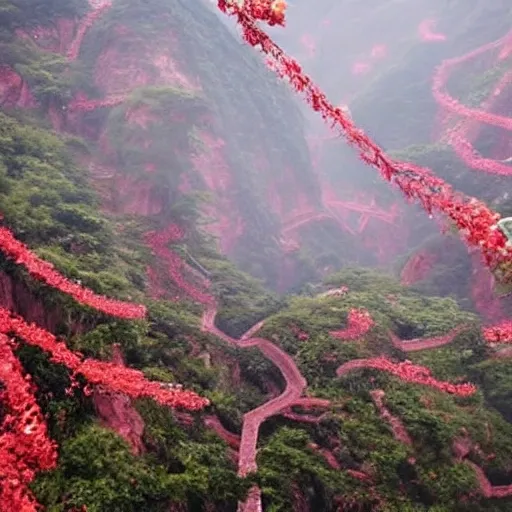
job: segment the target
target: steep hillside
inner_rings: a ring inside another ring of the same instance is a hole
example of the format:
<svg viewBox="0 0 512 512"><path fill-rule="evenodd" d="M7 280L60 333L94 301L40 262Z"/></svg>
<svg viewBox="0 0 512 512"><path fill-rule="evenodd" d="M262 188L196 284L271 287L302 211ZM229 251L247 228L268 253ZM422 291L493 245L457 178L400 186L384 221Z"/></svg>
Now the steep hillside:
<svg viewBox="0 0 512 512"><path fill-rule="evenodd" d="M153 1L149 2L131 2L99 5L77 24L67 8L47 17L51 24L46 26L15 28L25 20L7 17L11 35L18 34L19 40L8 45L13 57L5 59L4 105L38 106L47 111L54 127L87 138L90 152L81 159L101 190L105 207L114 213L166 214L171 204L184 195L200 200L202 212L211 233L220 237L220 249L258 276L276 283L281 249L279 238L280 224L297 210L318 208L320 203L319 188L314 177L302 132L301 116L284 89L247 48L238 44L205 6ZM287 181L286 195L281 193L283 180ZM207 197L192 195L199 192L209 193Z"/></svg>
<svg viewBox="0 0 512 512"><path fill-rule="evenodd" d="M506 117L510 38L504 36L509 6L489 10L482 2L421 2L414 8L396 0L333 3L321 15L324 28L357 21L346 33L325 31L326 38L357 36L351 49L340 56L340 66L373 79L342 91L355 95L350 107L355 119L379 120L390 104L398 124L387 130L375 124L376 136L395 151L389 157L351 122L347 110L336 109L254 24L254 17L274 25L283 22L283 2L217 5L235 15L249 43L261 49L299 92L307 91L310 106L347 133L364 160L397 186L392 189L335 139L312 133L293 96L252 49L238 41L208 3L158 0L72 1L0 0L0 512L45 510L57 512L329 511L507 511L512 504L511 350L510 304L496 297L494 275L508 291L512 256L494 213L483 204L455 193L448 184L508 211L510 203L503 190L509 179L505 159L508 146ZM421 106L417 119L402 104L395 80L417 75L411 98ZM382 66L350 68L369 49ZM414 17L415 23L397 35L398 13ZM442 61L486 43L490 46L461 60ZM382 41L368 42L367 35L387 21ZM414 54L424 51L431 63L420 70ZM488 164L467 153L471 144L488 157ZM423 205L430 216L403 201L402 193ZM306 2L295 13L317 19ZM421 48L447 42L437 55ZM418 165L432 166L444 183ZM438 223L451 232L440 236Z"/></svg>

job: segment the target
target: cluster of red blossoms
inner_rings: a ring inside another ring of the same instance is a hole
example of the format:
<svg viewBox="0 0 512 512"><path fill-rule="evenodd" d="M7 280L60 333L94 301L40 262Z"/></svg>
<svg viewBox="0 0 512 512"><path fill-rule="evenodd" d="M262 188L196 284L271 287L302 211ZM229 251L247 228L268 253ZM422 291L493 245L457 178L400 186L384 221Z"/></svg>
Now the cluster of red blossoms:
<svg viewBox="0 0 512 512"><path fill-rule="evenodd" d="M512 343L512 321L508 320L497 325L485 328L484 327L483 333L485 340L491 343Z"/></svg>
<svg viewBox="0 0 512 512"><path fill-rule="evenodd" d="M369 359L360 359L352 360L340 366L336 372L339 377L349 372L357 369L370 368L391 373L406 382L419 384L431 387L447 393L464 397L472 395L476 391L476 387L470 383L458 384L454 384L447 382L439 381L432 376L431 372L428 368L414 364L409 361L395 363L384 357L378 357Z"/></svg>
<svg viewBox="0 0 512 512"><path fill-rule="evenodd" d="M50 354L52 362L64 365L71 370L73 374L83 374L90 384L102 385L114 391L123 393L133 398L148 396L160 403L172 407L181 407L191 410L198 410L208 404L208 400L200 397L194 392L178 389L164 389L158 382L146 380L142 372L112 363L93 359L84 359L82 354L69 350L63 342L59 342L54 335L34 324L28 324L22 319L13 315L7 310L0 308L0 334L10 334L22 339L30 345L36 346Z"/></svg>
<svg viewBox="0 0 512 512"><path fill-rule="evenodd" d="M285 21L286 2L282 0L218 0L218 6L222 11L230 14L234 14L241 11L241 9L251 17L252 19L266 22L269 26L279 25L283 26Z"/></svg>
<svg viewBox="0 0 512 512"><path fill-rule="evenodd" d="M48 437L46 424L34 397L34 388L28 375L24 377L22 367L13 352L14 345L5 334L0 334L0 378L3 388L0 392L0 402L8 409L0 428L0 510L14 510L22 512L36 512L37 504L31 494L27 492L27 487L34 478L37 472L51 469L55 467L57 460L57 447Z"/></svg>
<svg viewBox="0 0 512 512"><path fill-rule="evenodd" d="M346 340L352 340L360 338L364 335L373 327L374 323L369 312L365 308L357 309L353 308L349 312L347 320L347 328L330 332L330 335L336 338Z"/></svg>

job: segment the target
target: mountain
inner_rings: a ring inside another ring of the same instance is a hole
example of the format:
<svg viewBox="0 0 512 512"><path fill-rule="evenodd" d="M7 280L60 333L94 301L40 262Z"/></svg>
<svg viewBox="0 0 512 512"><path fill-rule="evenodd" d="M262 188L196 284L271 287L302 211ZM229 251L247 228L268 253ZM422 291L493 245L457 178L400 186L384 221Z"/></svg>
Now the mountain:
<svg viewBox="0 0 512 512"><path fill-rule="evenodd" d="M348 105L353 120L394 158L428 167L457 191L485 201L505 216L511 213L506 190L511 168L505 161L509 156L508 118L510 102L507 89L510 61L509 6L476 1L468 2L447 1L410 3L390 0L358 5L353 2L326 3L323 9L316 9L307 2L292 3L288 11L287 30L272 29L273 36L283 47L299 58L304 67L334 102ZM308 108L309 137L315 139L314 158L320 174L334 192L325 195L324 204L339 206L339 197L343 197L345 204L337 214L352 215L352 227L367 248L379 254L380 263L388 265L399 258L404 262L421 252L438 262L428 276L416 279L421 291L444 296L455 293L464 304L483 302L470 297L479 293L488 301L492 290L470 291L471 286L487 287L492 278L481 265L478 257L466 255L465 247L454 239L439 235L439 229L422 211L413 207L398 194L394 194L334 136L330 135ZM464 120L468 120L466 136L447 143L451 130ZM355 196L361 212L372 210L369 222L362 214L358 223ZM466 281L472 269L481 276L477 284ZM340 20L348 20L343 31L339 30Z"/></svg>
<svg viewBox="0 0 512 512"><path fill-rule="evenodd" d="M512 503L512 441L510 312L507 294L509 261L505 258L489 271L478 251L492 231L496 248L505 239L497 225L487 232L485 204L441 201L452 222L430 216L403 198L399 185L419 183L417 197L445 193L439 182L427 181L418 165L428 166L456 190L483 200L505 215L512 210L506 193L509 120L510 6L473 0L324 2L321 8L299 0L287 8L288 28L261 27L298 58L343 111L384 146L399 173L393 189L316 119L275 74L267 60L239 39L233 24L210 2L143 0L94 1L0 0L0 512L46 510L55 512L314 511L507 511ZM466 232L477 226L483 234L471 251L455 234L469 217ZM355 146L365 141L365 132L356 132Z"/></svg>

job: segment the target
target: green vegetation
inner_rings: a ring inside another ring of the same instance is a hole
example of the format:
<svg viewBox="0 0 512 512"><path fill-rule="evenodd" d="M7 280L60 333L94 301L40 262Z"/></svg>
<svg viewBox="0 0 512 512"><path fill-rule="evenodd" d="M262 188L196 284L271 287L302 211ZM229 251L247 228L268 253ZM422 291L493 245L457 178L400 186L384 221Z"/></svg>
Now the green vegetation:
<svg viewBox="0 0 512 512"><path fill-rule="evenodd" d="M32 93L43 109L52 104L60 106L71 99L72 92L84 79L83 71L79 65L69 66L65 57L40 49L30 37L24 38L15 38L15 30L21 30L28 34L36 27L47 31L44 38L51 44L58 40L58 33L55 27L55 20L61 18L71 19L84 13L88 7L86 0L53 0L49 1L41 0L0 0L0 64L9 66L15 70L30 87Z"/></svg>
<svg viewBox="0 0 512 512"><path fill-rule="evenodd" d="M302 492L307 496L316 494L319 486L327 488L327 492L318 504L324 507L317 510L323 510L329 505L326 499L334 489L347 485L351 480L340 472L328 469L321 457L316 454L308 447L309 437L306 431L287 427L283 427L270 438L261 452L259 458L260 471L258 479L263 493L266 499L270 500L270 510L292 510L293 498L297 491ZM288 469L283 471L284 466Z"/></svg>
<svg viewBox="0 0 512 512"><path fill-rule="evenodd" d="M258 459L263 492L271 510L288 511L298 488L321 510L328 509L334 497L355 508L356 501L363 510L444 510L448 511L507 510L511 500L461 502L461 497L470 494L476 485L475 474L469 466L453 458L452 446L459 439L467 437L475 448L471 449L470 459L482 466L494 482L507 481L511 468L509 460L512 452L512 427L491 406L505 406L508 395L507 377L510 365L485 362L487 349L481 338L473 315L460 310L454 300L422 297L410 289L402 287L391 277L366 270L352 269L334 275L326 280L328 287L347 285L351 291L344 297L295 297L290 305L268 320L259 335L276 342L294 357L308 382L309 395L331 399L330 413L319 423L308 426L274 418L264 430L266 441ZM357 358L374 357L383 353L396 360L408 358L416 363L427 365L438 379L456 382L471 380L480 385L480 391L471 398L457 398L423 386L407 384L392 376L373 370L360 370L336 380L335 370L341 363ZM460 324L467 326L450 345L434 350L404 354L391 346L388 328L404 339L439 335ZM347 313L352 307L367 308L377 325L359 340L343 341L331 338L327 332L345 327ZM370 396L370 390L384 389L386 407L402 421L413 443L410 447L394 439L390 425L382 419ZM307 447L312 442L331 449L341 467L367 472L375 483L371 486L351 477L342 470L333 470ZM299 340L291 330L294 325L309 334L308 340ZM287 477L292 473L294 486Z"/></svg>
<svg viewBox="0 0 512 512"><path fill-rule="evenodd" d="M56 332L67 337L69 346L89 357L110 358L113 343L120 344L128 364L140 369L150 378L165 382L178 382L214 400L213 410L232 428L239 428L242 413L262 402L261 393L251 384L243 384L233 391L230 365L224 361L230 352L224 344L200 332L200 307L187 303L150 302L144 298L145 267L152 259L142 243L142 234L152 227L152 221L127 217L107 217L99 208L99 203L82 170L74 162L72 156L78 148L82 155L86 147L77 139L59 137L30 123L1 113L0 207L5 222L21 240L65 274L100 293L134 300L141 299L148 304L150 313L147 321L126 321L107 318L28 278L25 272L10 261L2 260L2 269L48 310L58 313ZM21 345L18 356L38 387L38 401L47 417L51 435L61 444L61 463L57 470L41 477L33 486L37 497L50 511L67 510L69 506L87 503L89 510L163 510L170 501L198 506L204 501L231 508L245 488L243 483L238 484L224 445L215 435L204 431L199 438L196 430L168 440L169 458L136 458L117 436L96 426L91 399L79 392L69 396L64 391L70 384L68 372L64 367L50 363L48 357L37 349ZM212 264L220 265L218 272L220 301L235 308L235 294L245 294L245 300L260 304L260 316L265 316L265 292L258 283L234 268L216 253L212 255L202 235L191 233L192 251L202 249ZM171 414L160 407L146 405L153 416L144 417L148 435L158 429L159 414ZM208 368L202 359L192 354L190 339L195 340L202 352L213 359L214 365ZM222 279L227 280L232 273L238 285L222 291ZM225 315L227 323L238 322L235 310ZM95 451L82 452L91 442L94 438ZM218 474L211 473L211 467L217 468ZM191 208L180 209L185 215ZM251 315L244 322L252 322Z"/></svg>
<svg viewBox="0 0 512 512"><path fill-rule="evenodd" d="M237 482L235 472L226 459L223 446L212 436L187 442L183 435L157 440L159 429L164 427L166 436L173 432L180 434L178 429L171 430L172 418L165 423L157 416L147 429L147 434L158 450L159 444L170 449L165 458L166 465L160 464L154 456L141 457L132 455L127 444L113 433L92 425L84 428L73 438L62 444L59 469L50 475L41 477L34 486L34 490L51 512L58 512L74 506L79 507L86 503L88 511L99 512L107 510L118 512L134 512L142 510L150 512L161 512L168 510L169 502L186 504L191 507L198 506L205 502L233 507L244 489ZM61 500L62 494L67 496L65 504Z"/></svg>
<svg viewBox="0 0 512 512"><path fill-rule="evenodd" d="M135 177L149 179L152 185L169 188L170 196L165 202L169 204L177 194L181 174L190 170L190 159L194 152L192 131L196 117L207 111L204 101L199 97L184 90L168 87L145 87L134 90L125 102L111 111L107 119L107 132L115 154L115 161L125 172L135 175ZM150 147L145 149L141 141L151 141ZM125 119L133 117L135 122L127 123ZM181 117L185 118L183 122L175 121ZM146 169L147 165L151 165L151 173ZM136 117L141 117L141 122L137 123Z"/></svg>
<svg viewBox="0 0 512 512"><path fill-rule="evenodd" d="M511 373L512 365L511 360L493 360L483 361L474 368L475 378L479 384L487 390L487 398L490 404L500 411L509 422L512 422L512 412L511 399L512 395L511 378Z"/></svg>
<svg viewBox="0 0 512 512"><path fill-rule="evenodd" d="M140 296L145 286L144 265L148 260L147 250L140 243L141 227L145 224L139 220L121 219L109 219L99 212L99 203L82 170L74 163L67 141L33 125L18 122L13 118L0 113L0 208L6 223L18 237L42 257L51 262L68 277L80 281L97 292L119 297ZM19 270L5 260L1 265L19 274ZM41 290L41 286L31 283L31 287ZM69 144L75 144L74 139L70 139Z"/></svg>
<svg viewBox="0 0 512 512"><path fill-rule="evenodd" d="M388 342L388 329L394 332L403 339L410 339L440 335L461 324L467 324L476 320L471 314L460 311L455 301L451 299L427 298L399 285L390 277L370 271L354 269L340 272L327 279L326 284L332 287L347 286L351 292L344 298L332 297L296 297L291 300L289 308L270 318L266 323L260 334L277 341L282 348L295 355L302 371L311 385L330 386L336 368L345 361L357 357L367 357L383 352L394 353ZM366 308L378 325L359 344L343 343L330 337L327 332L345 328L348 312L353 308ZM293 325L309 334L308 343L298 340L290 329Z"/></svg>

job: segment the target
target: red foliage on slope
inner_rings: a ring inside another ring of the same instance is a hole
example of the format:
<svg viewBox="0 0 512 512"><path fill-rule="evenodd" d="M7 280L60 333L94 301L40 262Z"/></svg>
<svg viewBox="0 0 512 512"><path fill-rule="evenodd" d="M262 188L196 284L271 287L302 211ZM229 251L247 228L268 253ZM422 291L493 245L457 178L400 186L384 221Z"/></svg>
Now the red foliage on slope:
<svg viewBox="0 0 512 512"><path fill-rule="evenodd" d="M140 371L124 367L114 363L83 358L82 354L73 352L66 347L65 343L58 341L54 335L32 324L28 324L18 317L14 316L4 309L0 307L0 333L16 335L30 345L36 346L50 354L52 362L65 365L75 374L83 374L90 384L102 385L113 391L123 393L133 398L148 396L163 405L174 407L182 407L192 410L202 409L209 402L193 392L174 389L168 390L164 388L157 382L147 380Z"/></svg>
<svg viewBox="0 0 512 512"><path fill-rule="evenodd" d="M163 404L173 400L140 378L140 372L121 368L111 363L103 363L91 360L82 360L81 356L68 351L64 344L60 344L47 332L26 324L5 312L5 322L17 335L25 337L26 341L49 351L56 362L63 362L77 373L83 373L92 383L105 383L113 388L133 396L140 396L149 393ZM287 383L284 393L275 399L248 413L244 419L245 442L244 455L240 460L242 474L255 468L255 460L257 433L262 421L297 401L306 383L290 357L266 339L244 337L238 342L221 333L223 338L244 347L256 346L279 367ZM364 147L363 159L379 168L388 179L399 171L413 172L420 180L420 189L409 176L397 178L398 184L407 195L419 197L428 209L435 206L451 215L463 227L475 228L475 221L471 216L472 210L465 211L466 218L460 216L460 204L451 197L445 188L444 202L437 202L425 192L431 186L441 186L440 182L426 175L422 169L398 164L393 169L389 159L361 133L351 131L352 142ZM431 377L429 371L406 362L395 364L381 358L370 360L358 360L347 363L351 368L372 367L391 372L406 380L430 385L451 393L468 394L475 390L469 385L455 386L437 381ZM170 273L178 285L186 290L193 298L210 306L203 320L203 327L214 334L220 334L213 324L215 315L213 299L203 294L199 296L181 276L179 258L166 248L165 244L171 239L174 227L170 226L166 232L149 234L148 239L160 257L169 263ZM38 277L81 300L92 305L104 305L105 298L90 296L81 289L70 288L65 279L52 272L52 268L45 267L45 262L32 258L24 262L28 269ZM284 19L284 2L251 0L245 4L251 15L273 24L281 24ZM310 98L316 110L321 110L345 128L343 116L326 102L324 96L311 94ZM285 66L285 71L293 72L299 88L312 85L301 77L295 65ZM254 507L261 507L260 491L255 489ZM480 233L469 230L469 241L479 241ZM245 36L259 36L250 22ZM499 236L491 248L501 247ZM219 7L227 8L226 2L219 0ZM337 372L349 371L344 364ZM119 312L125 311L121 306L117 303ZM244 434L242 434L242 445L244 445ZM116 311L112 303L110 309ZM280 61L285 64L295 63Z"/></svg>
<svg viewBox="0 0 512 512"><path fill-rule="evenodd" d="M496 325L488 327L483 329L484 338L490 343L512 343L512 321L506 320Z"/></svg>
<svg viewBox="0 0 512 512"><path fill-rule="evenodd" d="M0 425L0 511L15 510L21 512L36 512L37 504L28 488L37 472L53 469L56 465L57 457L56 444L49 439L45 421L34 397L34 387L30 380L30 376L24 376L22 368L13 352L14 344L5 334L0 334L0 381L3 387L0 391L0 399L7 409Z"/></svg>
<svg viewBox="0 0 512 512"><path fill-rule="evenodd" d="M19 265L25 267L32 277L45 283L50 286L59 290L64 293L69 295L79 302L104 313L123 318L132 319L145 317L146 311L145 307L111 299L99 295L64 277L55 270L52 264L41 259L34 254L5 227L0 227L0 249L4 255Z"/></svg>
<svg viewBox="0 0 512 512"><path fill-rule="evenodd" d="M477 390L473 384L455 384L439 381L432 376L428 368L414 364L409 361L394 363L384 357L377 357L370 359L357 359L349 361L340 366L336 372L338 376L345 375L351 371L359 369L370 368L388 372L398 377L404 381L428 386L450 394L454 394L460 396L469 396Z"/></svg>
<svg viewBox="0 0 512 512"><path fill-rule="evenodd" d="M0 379L8 389L1 394L0 398L11 406L12 414L7 416L0 427L0 461L2 466L0 478L5 480L0 498L17 510L31 512L36 510L36 505L27 490L27 486L37 471L52 468L48 460L50 447L42 437L46 433L44 421L38 419L39 410L33 403L33 397L27 393L23 394L23 386L20 382L21 369L7 343L5 334L14 334L30 344L50 353L52 362L63 364L71 370L73 376L78 373L83 374L91 384L100 384L112 391L125 394L133 398L149 396L163 405L197 410L207 405L208 401L189 391L163 389L159 383L146 380L141 372L111 363L87 359L71 351L48 332L13 315L0 307L0 349L4 351L6 363L0 367ZM17 240L7 228L0 226L0 249L6 257L25 267L31 276L71 296L80 302L103 312L123 318L142 318L146 314L143 306L113 300L96 294L67 279L58 273L51 264L40 259L23 244ZM20 429L26 424L25 410L31 413L39 433L39 443L31 444L29 450ZM12 400L13 386L20 389L19 399L21 404ZM35 467L33 461L41 457L40 465ZM8 361L16 361L16 365Z"/></svg>

